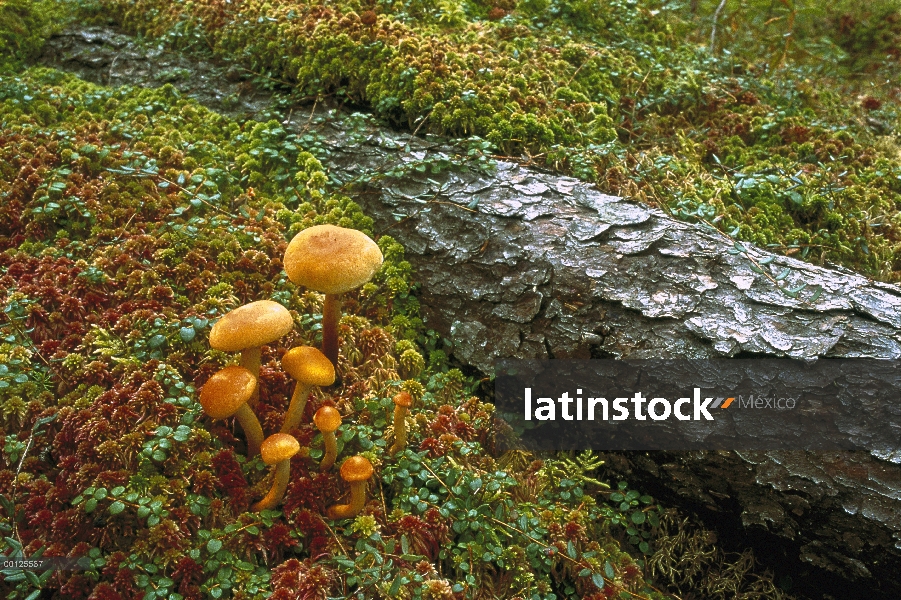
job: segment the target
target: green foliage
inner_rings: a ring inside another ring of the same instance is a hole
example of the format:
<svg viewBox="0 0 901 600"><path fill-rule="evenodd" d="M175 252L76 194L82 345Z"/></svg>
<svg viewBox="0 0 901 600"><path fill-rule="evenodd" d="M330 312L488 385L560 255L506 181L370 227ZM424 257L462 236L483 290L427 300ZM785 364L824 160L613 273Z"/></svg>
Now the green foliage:
<svg viewBox="0 0 901 600"><path fill-rule="evenodd" d="M290 131L273 115L246 122L233 121L186 100L171 86L150 90L100 88L45 68L0 76L0 346L1 488L3 555L87 555L91 568L52 580L29 570L4 571L4 591L19 599L52 592L65 597L235 597L436 598L519 595L531 598L660 597L646 578L646 560L669 578L684 555L708 556L707 548L662 531L661 512L653 499L621 482L611 490L597 473L603 462L591 453L540 460L525 452L491 456L493 407L472 396L479 384L448 363L449 343L422 326L413 271L400 244L386 234L377 239L386 261L371 283L346 297L340 331L343 359L342 385L328 397L346 416L338 437L339 460L362 453L376 465L371 501L355 520L326 522L321 515L346 492L335 472L319 473L322 439L308 422L299 431L308 452L292 460L292 483L281 511L247 512L269 486L261 460L243 460L240 434L201 415L196 389L233 357L209 349L205 338L217 318L240 303L270 297L292 310L298 326L288 339L264 352L259 415L267 430L280 421L292 389L277 360L286 347L319 342L322 296L297 291L277 262L289 237L311 225L329 222L373 233L373 223L328 174L329 148L315 133ZM375 24L354 1L329 5L101 0L82 5L182 47L207 47L241 61L269 85L294 85L302 94L334 94L401 125L465 138L460 157L435 154L391 172L364 173L362 180L473 166L490 171L494 152L574 173L608 190L642 198L736 238L734 249L793 298L814 302L818 293L747 250L744 239L816 261L834 260L891 281L898 278L899 150L891 139L876 140L867 119L894 124L898 116L877 97L850 104L816 66L796 58L811 44L770 49L785 72L739 60L741 36L721 33L715 56L678 38L686 33L703 42L710 23L683 18L676 3L609 1L603 11L590 2L551 0L507 2L397 0L378 4ZM14 1L0 5L0 40L17 61L28 57L58 22L52 3ZM857 14L845 40L820 46L845 48L835 64L848 69L886 49L895 21ZM415 401L404 452L385 456L393 434L392 395L408 390ZM743 12L729 6L721 22L763 22L756 3ZM355 114L346 127L361 136L368 118ZM676 556L660 557L664 540Z"/></svg>
<svg viewBox="0 0 901 600"><path fill-rule="evenodd" d="M63 5L61 0L4 0L0 5L0 68L9 68L34 57L40 50L45 40L65 25L69 11Z"/></svg>
<svg viewBox="0 0 901 600"><path fill-rule="evenodd" d="M386 260L371 282L346 298L341 326L343 358L342 385L329 396L346 417L338 436L339 460L360 453L377 465L372 500L356 520L325 522L325 507L341 502L345 489L335 470L319 474L322 439L309 422L298 433L310 450L292 461L292 482L281 511L248 512L250 503L266 493L268 471L259 459L246 460L231 429L204 417L196 393L212 372L232 360L205 342L214 320L239 303L269 297L294 310L299 326L284 345L315 344L321 328L321 295L297 291L275 261L294 232L321 222L371 229L372 223L326 174L326 156L317 138L287 132L277 120L232 122L181 98L170 85L157 90L103 89L42 68L0 78L0 194L12 200L0 205L0 358L4 424L0 481L16 483L2 503L8 520L5 553L87 556L91 567L52 580L26 570L5 573L16 598L49 589L74 598L116 592L138 597L260 598L285 592L359 598L396 597L402 588L416 598L475 597L488 587L509 585L531 598L577 598L593 592L635 592L654 599L637 562L621 550L612 528L626 529L628 514L595 499L597 459L587 455L574 460L583 473L558 478L552 468L515 471L501 466L489 453L493 407L470 395L479 384L447 364L443 341L421 327L412 270L401 245L387 234L377 240ZM257 412L268 430L282 419L292 389L275 352L266 352ZM386 456L393 433L393 394L407 389L416 403L408 424L408 447L396 456ZM473 156L481 156L486 143L473 140ZM42 459L52 446L55 463Z"/></svg>
<svg viewBox="0 0 901 600"><path fill-rule="evenodd" d="M471 1L429 2L414 0L379 3L371 26L360 20L364 9L356 2L320 5L247 1L233 11L214 1L177 4L157 0L103 1L112 16L132 29L192 46L198 35L218 54L240 62L261 76L311 95L326 94L370 107L384 120L419 130L476 140L469 150L474 157L496 152L577 175L610 192L654 203L686 219L709 206L708 222L738 238L822 264L830 260L886 281L899 281L899 148L886 136L897 124L897 42L901 29L897 7L887 2L866 6L796 2L726 3L717 18L713 52L708 47L718 1L684 4L676 0L606 1L602 7L574 0L489 4ZM402 177L406 169L434 172L454 166L454 158L434 154L387 175ZM870 86L875 72L886 85Z"/></svg>

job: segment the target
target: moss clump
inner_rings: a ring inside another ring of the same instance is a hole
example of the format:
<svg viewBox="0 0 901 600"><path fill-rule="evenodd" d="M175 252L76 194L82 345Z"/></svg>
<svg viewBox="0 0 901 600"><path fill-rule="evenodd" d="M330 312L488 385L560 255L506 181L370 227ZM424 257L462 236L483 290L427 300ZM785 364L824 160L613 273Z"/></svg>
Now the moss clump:
<svg viewBox="0 0 901 600"><path fill-rule="evenodd" d="M697 24L670 2L608 0L601 5L581 1L541 0L500 5L464 0L433 2L410 0L379 4L375 12L353 0L331 3L245 1L228 4L205 0L185 4L151 0L102 0L102 4L117 21L136 31L192 45L200 38L217 53L308 94L331 94L356 105L363 104L392 123L451 136L481 136L501 154L559 169L600 184L603 190L656 204L683 218L704 220L735 237L822 264L830 260L886 281L901 281L901 263L897 258L901 236L898 147L890 140L879 144L875 133L890 131L898 119L891 90L865 90L822 75L844 63L806 60L811 53L800 43L786 46L778 25L764 26L757 46L723 34L720 43L753 56L744 63L733 55L710 56ZM722 29L746 31L763 22L794 23L810 43L821 37L815 23L844 18L833 11L821 20L802 11L762 19L771 3L752 3L742 11L730 11ZM897 8L885 5L884 33L860 12L845 27L848 46L867 48L871 59L899 33ZM776 38L784 41L768 64L753 61L755 47L768 57ZM897 72L889 52L878 72Z"/></svg>
<svg viewBox="0 0 901 600"><path fill-rule="evenodd" d="M70 12L59 0L4 0L0 5L0 69L10 69L23 61L34 58L48 37L63 27Z"/></svg>
<svg viewBox="0 0 901 600"><path fill-rule="evenodd" d="M591 495L601 485L590 478L559 479L560 468L507 469L491 456L491 406L469 395L476 384L438 359L427 365L417 340L425 340L402 247L387 235L378 239L385 263L369 285L348 295L340 325L342 385L309 401L309 412L331 403L345 416L337 440L338 461L359 453L375 466L374 494L356 520L325 521L326 507L345 501L336 470L320 473L321 438L308 417L294 432L308 451L292 459L290 483L281 511L249 511L270 486L260 459L245 460L245 442L231 424L205 418L196 391L231 359L206 344L212 322L239 304L270 297L292 310L298 327L278 344L263 350L258 414L266 432L280 428L294 382L280 368L280 356L291 346L317 344L321 295L298 292L284 275L279 260L293 231L319 222L343 222L365 230L372 225L349 199L331 196L322 164L301 144L293 148L278 122L233 122L182 99L170 86L157 90L103 89L43 68L0 79L0 305L6 318L0 325L1 416L0 473L5 550L49 556L87 556L91 567L38 583L45 589L73 599L160 596L190 598L397 597L402 587L411 598L478 597L485 592L608 598L624 592L657 599L638 563L615 540L613 532L630 516ZM403 388L415 399L404 450L388 456L393 398ZM23 575L3 590L12 597L27 597L36 579ZM641 515L658 512L647 497Z"/></svg>

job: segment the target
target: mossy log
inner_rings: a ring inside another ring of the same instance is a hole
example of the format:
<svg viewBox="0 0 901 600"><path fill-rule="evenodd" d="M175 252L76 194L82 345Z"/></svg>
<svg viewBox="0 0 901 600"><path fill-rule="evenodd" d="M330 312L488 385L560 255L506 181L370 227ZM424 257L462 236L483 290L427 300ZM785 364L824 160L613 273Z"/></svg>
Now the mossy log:
<svg viewBox="0 0 901 600"><path fill-rule="evenodd" d="M872 281L841 267L818 266L748 245L737 251L734 240L700 225L674 220L662 211L603 194L574 179L548 174L502 161L492 176L467 170L424 175L414 170L403 177L369 184L355 198L375 221L377 232L390 234L403 244L421 284L422 307L427 326L450 338L456 359L487 374L499 357L546 358L870 357L892 359L901 358L901 287ZM816 597L833 592L844 598L898 598L901 586L901 448L889 456L865 453L756 452L640 453L606 456L612 472L644 486L665 502L693 512L719 531L721 543L739 550L753 545L763 563L795 581L793 590ZM407 141L409 137L375 129L362 144L335 128L328 133L338 176L348 180L368 169L395 169L404 163L459 153L458 149L422 140Z"/></svg>
<svg viewBox="0 0 901 600"><path fill-rule="evenodd" d="M603 194L574 179L544 173L510 162L499 162L493 174L460 169L424 174L413 168L432 159L453 161L462 151L435 139L420 139L374 127L362 132L327 123L316 125L330 146L332 175L346 182L374 169L384 172L408 165L408 174L356 187L355 198L376 221L378 234L390 234L403 244L421 283L422 311L428 326L452 340L455 359L487 373L496 357L547 358L687 358L760 356L901 358L901 288L867 279L846 269L818 266L747 245L738 247L726 235L671 218L660 210ZM840 598L901 598L901 458L883 459L864 453L744 452L608 455L610 469L656 493L664 502L697 512L726 537L757 547L764 562L791 573L810 595L841 588ZM124 37L96 29L56 38L48 47L41 62L77 71L83 77L105 83L150 84L164 66L189 69L197 75L172 84L215 108L237 88L211 66L154 50L142 53ZM315 124L300 107L286 118L287 126L298 129ZM238 109L259 108L265 93L240 99Z"/></svg>

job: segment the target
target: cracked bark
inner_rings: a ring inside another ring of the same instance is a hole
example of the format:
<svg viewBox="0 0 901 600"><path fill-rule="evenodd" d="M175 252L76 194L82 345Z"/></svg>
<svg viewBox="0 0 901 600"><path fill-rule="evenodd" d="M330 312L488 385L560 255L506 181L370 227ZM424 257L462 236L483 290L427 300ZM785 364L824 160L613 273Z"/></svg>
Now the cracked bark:
<svg viewBox="0 0 901 600"><path fill-rule="evenodd" d="M870 280L841 267L826 268L778 255L765 267L774 276L788 267L787 287L822 285L823 293L812 303L789 297L753 270L747 257L728 253L733 243L725 236L671 218L661 211L600 193L581 182L501 162L493 177L473 172L416 173L366 186L356 198L381 230L402 242L422 286L421 300L427 325L452 339L454 357L488 374L496 358L690 358L764 356L897 359L901 354L901 288ZM795 577L797 591L820 595L826 590L843 590L841 597L898 598L901 592L901 469L898 464L864 452L757 451L753 452L637 453L609 454L610 474L626 476L633 486L646 486L665 502L695 512L716 528L730 531L736 545L754 544L765 564ZM401 135L374 130L365 140L351 139L338 129L331 129L332 167L339 178L351 179L369 169L391 167L429 155L454 155L455 148L427 146ZM772 254L748 245L749 254L758 261Z"/></svg>

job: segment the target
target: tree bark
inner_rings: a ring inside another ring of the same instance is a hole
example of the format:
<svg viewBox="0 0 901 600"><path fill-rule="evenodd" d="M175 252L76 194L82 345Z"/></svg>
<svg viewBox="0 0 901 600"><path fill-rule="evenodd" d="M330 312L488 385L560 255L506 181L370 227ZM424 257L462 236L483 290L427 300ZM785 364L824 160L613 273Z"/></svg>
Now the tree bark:
<svg viewBox="0 0 901 600"><path fill-rule="evenodd" d="M600 193L582 182L501 162L493 176L472 172L412 173L363 187L355 198L376 221L377 234L391 235L403 244L421 285L422 312L428 326L452 340L454 358L487 374L496 358L560 358L855 357L898 359L901 354L901 289L834 266L826 268L779 255L764 267L773 279L786 268L789 274L780 284L790 288L808 284L796 299L779 290L772 280L751 269L772 254L747 244L748 253L729 254L735 243L725 235L674 219L659 210ZM764 564L793 579L793 590L814 597L901 598L901 455L897 450L887 460L864 452L778 452L608 453L609 475L626 477L632 486L651 491L665 503L693 512L719 531L721 544L738 549L753 545ZM348 179L372 168L388 169L460 151L414 139L405 152L406 136L375 130L363 141L328 128L336 177ZM813 300L815 286L823 287Z"/></svg>

